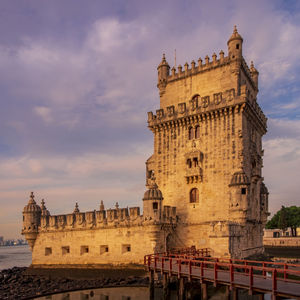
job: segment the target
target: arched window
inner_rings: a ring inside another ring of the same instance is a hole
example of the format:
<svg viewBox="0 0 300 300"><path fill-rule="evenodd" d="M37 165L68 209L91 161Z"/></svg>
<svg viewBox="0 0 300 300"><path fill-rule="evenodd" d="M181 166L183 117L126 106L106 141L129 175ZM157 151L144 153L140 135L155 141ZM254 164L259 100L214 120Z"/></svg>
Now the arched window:
<svg viewBox="0 0 300 300"><path fill-rule="evenodd" d="M195 137L196 139L200 138L200 126L197 125L195 128Z"/></svg>
<svg viewBox="0 0 300 300"><path fill-rule="evenodd" d="M191 127L189 129L189 140L195 139L194 138L194 129L195 128Z"/></svg>
<svg viewBox="0 0 300 300"><path fill-rule="evenodd" d="M191 168L192 167L192 163L191 159L188 159L187 162L188 167Z"/></svg>
<svg viewBox="0 0 300 300"><path fill-rule="evenodd" d="M191 188L190 195L190 203L194 203L199 202L199 192L197 188L193 188L192 190Z"/></svg>
<svg viewBox="0 0 300 300"><path fill-rule="evenodd" d="M197 109L199 105L200 101L200 96L201 95L197 94L195 95L194 95L190 101L191 105L191 107L193 111Z"/></svg>
<svg viewBox="0 0 300 300"><path fill-rule="evenodd" d="M198 158L196 157L194 158L193 159L193 163L194 167L197 167L198 165Z"/></svg>

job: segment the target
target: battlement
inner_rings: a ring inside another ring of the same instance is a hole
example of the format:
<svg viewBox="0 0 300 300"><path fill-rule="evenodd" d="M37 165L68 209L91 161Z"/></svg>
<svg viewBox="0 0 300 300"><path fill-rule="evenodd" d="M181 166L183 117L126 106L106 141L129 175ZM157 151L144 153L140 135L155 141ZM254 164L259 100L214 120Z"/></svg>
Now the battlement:
<svg viewBox="0 0 300 300"><path fill-rule="evenodd" d="M144 216L140 214L140 207L121 208L117 207L118 208L97 211L79 212L73 212L72 214L56 215L51 215L41 216L39 231L69 230L101 228L132 226L136 226L151 223L152 219ZM171 224L176 222L176 207L164 206L161 221L163 223L169 223Z"/></svg>
<svg viewBox="0 0 300 300"><path fill-rule="evenodd" d="M267 119L257 102L252 96L246 85L240 87L240 96L237 96L237 93L235 89L231 89L208 95L203 96L197 95L188 101L169 106L164 109L163 108L156 110L156 115L152 112L148 112L148 126L151 128L159 125L163 123L167 123L175 120L188 118L197 115L203 115L204 119L207 115L211 116L219 113L227 113L233 109L237 108L238 110L245 109L246 106L242 104L247 104L248 109L254 113L260 121L263 128L266 128Z"/></svg>
<svg viewBox="0 0 300 300"><path fill-rule="evenodd" d="M171 74L169 74L167 78L168 82L175 80L180 79L197 74L201 72L204 72L220 66L223 65L230 63L230 58L228 57L224 57L224 53L222 49L219 54L219 60L217 57L216 53L213 53L211 62L210 58L207 54L203 62L202 58L197 59L198 63L198 64L193 60L190 65L186 62L184 66L184 71L182 66L178 64L177 70L174 66L171 70Z"/></svg>
<svg viewBox="0 0 300 300"><path fill-rule="evenodd" d="M219 58L218 59L216 53L212 53L212 61L207 54L203 62L202 58L198 58L198 65L193 59L190 65L186 62L184 65L184 70L180 64L177 68L173 67L170 74L169 72L167 78L167 83L174 81L192 76L218 68L229 64L237 61L232 59L228 56L224 58L224 53L222 49L219 54ZM257 89L256 84L252 76L252 73L247 63L243 57L241 57L240 62L241 66L246 74L253 88Z"/></svg>

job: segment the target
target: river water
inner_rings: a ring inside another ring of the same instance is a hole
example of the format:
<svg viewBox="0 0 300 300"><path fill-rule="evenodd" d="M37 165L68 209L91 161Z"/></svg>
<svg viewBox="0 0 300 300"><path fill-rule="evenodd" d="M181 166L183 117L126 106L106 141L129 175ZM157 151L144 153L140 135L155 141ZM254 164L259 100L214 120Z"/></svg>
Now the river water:
<svg viewBox="0 0 300 300"><path fill-rule="evenodd" d="M21 246L4 246L0 247L0 270L11 268L16 266L17 267L28 267L31 263L31 253L30 249L28 245L25 245Z"/></svg>
<svg viewBox="0 0 300 300"><path fill-rule="evenodd" d="M123 287L121 288L106 288L89 290L72 292L65 293L49 296L36 298L42 300L50 299L57 300L77 300L88 299L111 300L128 300L149 299L149 289L142 287ZM14 246L0 247L0 270L16 267L28 267L31 263L31 252L28 245L24 246ZM220 300L225 298L224 293L216 292L210 299ZM155 299L162 299L162 292L157 288ZM171 295L171 299L177 299L176 294ZM264 299L270 299L270 295L265 295ZM256 299L253 297L247 297L247 299Z"/></svg>

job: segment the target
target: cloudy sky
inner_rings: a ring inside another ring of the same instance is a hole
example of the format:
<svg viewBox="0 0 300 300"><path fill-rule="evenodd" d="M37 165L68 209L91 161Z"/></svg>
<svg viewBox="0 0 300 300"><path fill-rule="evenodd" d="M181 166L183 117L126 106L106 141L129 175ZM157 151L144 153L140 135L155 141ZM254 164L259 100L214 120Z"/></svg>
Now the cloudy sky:
<svg viewBox="0 0 300 300"><path fill-rule="evenodd" d="M144 162L152 154L152 134L146 127L146 112L157 109L160 102L156 86L157 72L156 68L164 51L171 66L174 64L174 48L177 52L177 63L181 64L223 50L227 53L227 42L235 24L244 39L244 56L249 63L252 59L260 73L260 91L258 100L268 118L268 133L265 137L263 146L265 150L263 175L270 192L270 210L273 214L282 205L300 205L299 189L300 175L300 2L296 0L245 1L237 0L216 1L176 0L155 1L127 0L80 0L0 0L0 178L0 237L11 238L20 236L21 224L21 212L29 197L30 191L34 191L38 202L44 197L51 214L71 212L76 201L83 211L96 209L102 199L108 209L117 201L122 206L140 205L144 190Z"/></svg>

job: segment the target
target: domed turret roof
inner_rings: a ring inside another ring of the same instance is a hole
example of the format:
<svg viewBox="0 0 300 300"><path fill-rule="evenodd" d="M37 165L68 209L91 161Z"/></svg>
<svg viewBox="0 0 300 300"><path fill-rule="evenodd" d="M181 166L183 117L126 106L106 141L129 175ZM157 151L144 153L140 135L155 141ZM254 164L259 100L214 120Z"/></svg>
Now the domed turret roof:
<svg viewBox="0 0 300 300"><path fill-rule="evenodd" d="M163 200L163 196L161 191L158 188L157 184L155 183L155 179L154 175L152 175L149 186L148 190L144 193L143 201L144 200Z"/></svg>
<svg viewBox="0 0 300 300"><path fill-rule="evenodd" d="M34 195L32 191L30 197L28 204L24 207L23 213L24 212L28 213L33 212L41 212L41 209L39 205L37 205L34 199Z"/></svg>
<svg viewBox="0 0 300 300"><path fill-rule="evenodd" d="M239 40L243 41L243 39L239 33L238 33L236 25L235 24L233 32L227 43L228 45L231 41L235 40Z"/></svg>
<svg viewBox="0 0 300 300"><path fill-rule="evenodd" d="M158 67L156 68L159 68L163 66L168 66L169 68L169 65L167 61L166 62L165 54L163 54L162 60Z"/></svg>
<svg viewBox="0 0 300 300"><path fill-rule="evenodd" d="M248 185L250 184L249 180L247 176L242 169L241 171L235 172L232 177L231 182L229 186L240 185Z"/></svg>

